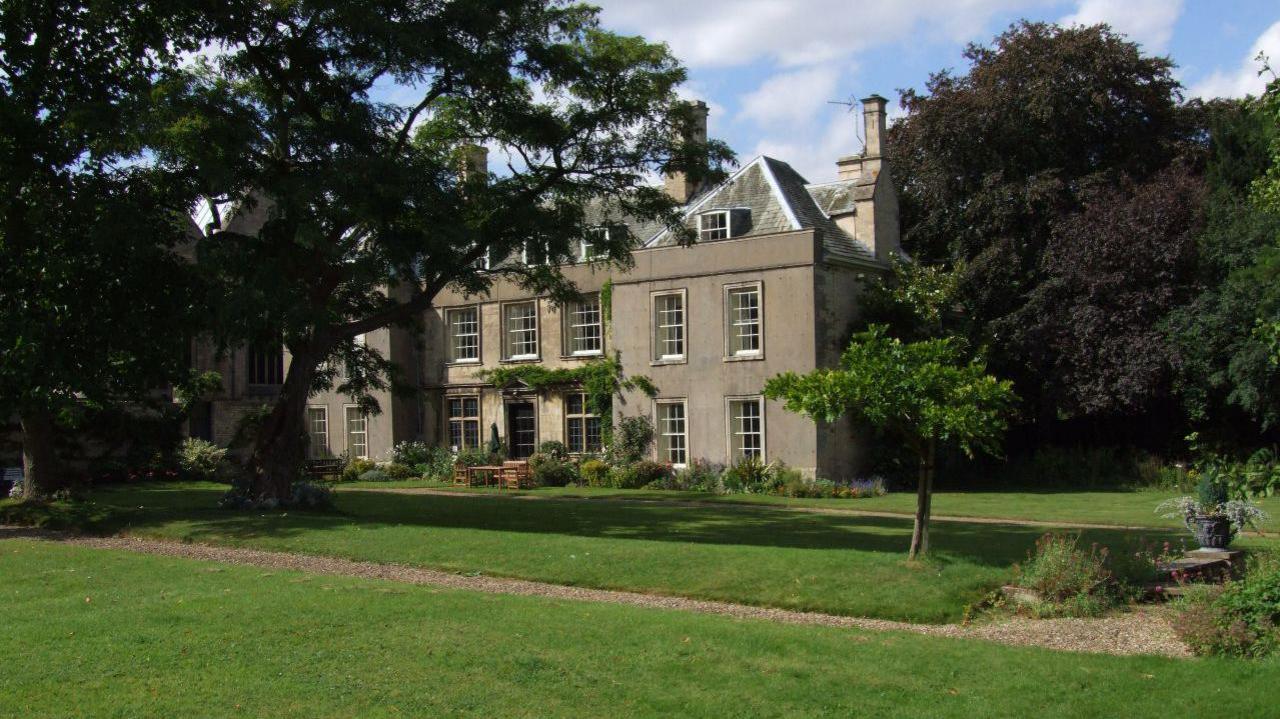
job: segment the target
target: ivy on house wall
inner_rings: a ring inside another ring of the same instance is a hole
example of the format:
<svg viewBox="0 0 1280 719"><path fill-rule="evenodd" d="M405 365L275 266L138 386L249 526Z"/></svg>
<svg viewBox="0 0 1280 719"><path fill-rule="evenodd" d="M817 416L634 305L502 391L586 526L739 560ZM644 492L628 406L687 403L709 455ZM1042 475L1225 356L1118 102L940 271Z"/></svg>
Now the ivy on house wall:
<svg viewBox="0 0 1280 719"><path fill-rule="evenodd" d="M657 389L649 378L644 376L624 377L620 360L616 356L591 361L576 367L550 369L541 365L521 365L481 371L477 376L499 388L518 381L538 391L554 388L579 387L586 396L587 404L592 413L600 417L611 417L613 397L623 391L639 390L649 397L657 396Z"/></svg>

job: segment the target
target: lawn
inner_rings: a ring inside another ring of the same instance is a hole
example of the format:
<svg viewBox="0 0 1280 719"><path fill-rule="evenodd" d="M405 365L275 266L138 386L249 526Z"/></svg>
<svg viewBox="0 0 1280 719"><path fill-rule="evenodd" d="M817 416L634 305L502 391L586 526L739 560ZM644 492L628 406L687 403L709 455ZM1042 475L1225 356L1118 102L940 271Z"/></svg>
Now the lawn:
<svg viewBox="0 0 1280 719"><path fill-rule="evenodd" d="M540 501L429 495L400 495L364 490L337 492L338 512L232 512L213 508L224 487L216 485L158 484L98 491L93 510L98 531L126 531L132 535L317 554L539 580L554 583L685 596L805 610L923 622L956 622L967 606L1010 578L1012 564L1024 558L1044 528L994 524L938 522L932 531L934 554L927 563L909 564L905 561L911 523L906 519L782 512L762 507L684 507L672 503ZM1145 531L1087 530L1084 537L1118 549L1136 541L1180 540L1178 533L1154 529Z"/></svg>
<svg viewBox="0 0 1280 719"><path fill-rule="evenodd" d="M1068 717L1267 716L1280 698L1280 663L1084 655L911 635L774 624L668 611L445 590L5 539L0 542L0 591L5 607L0 655L9 659L0 675L0 717L127 717L224 716L318 717L385 716L694 716Z"/></svg>
<svg viewBox="0 0 1280 719"><path fill-rule="evenodd" d="M939 491L934 494L933 513L939 515L1027 520L1049 523L1079 523L1124 526L1180 528L1180 520L1162 518L1153 511L1161 501L1177 495L1173 492L1147 489L1140 490L1087 491L1022 489L1001 491ZM532 496L661 501L692 501L716 503L860 510L912 515L915 508L915 494L910 492L895 492L884 496L855 499L797 499L767 495L718 495L696 492L575 487L527 489L518 493ZM464 493L515 493L504 490L455 487L434 482L409 481L388 483L355 483L338 485L339 489L435 488ZM1280 517L1280 496L1261 500L1260 505L1273 516Z"/></svg>

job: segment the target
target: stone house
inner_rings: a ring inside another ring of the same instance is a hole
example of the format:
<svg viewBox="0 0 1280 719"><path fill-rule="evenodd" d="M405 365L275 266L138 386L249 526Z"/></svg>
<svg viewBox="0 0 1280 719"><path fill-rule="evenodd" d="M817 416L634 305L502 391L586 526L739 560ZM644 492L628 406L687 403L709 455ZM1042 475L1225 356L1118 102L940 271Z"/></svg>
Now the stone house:
<svg viewBox="0 0 1280 719"><path fill-rule="evenodd" d="M658 389L655 397L628 391L614 405L615 417L645 415L656 429L655 458L678 466L697 458L727 464L749 455L836 479L849 477L858 465L858 446L849 427L839 424L821 427L760 397L765 380L783 371L803 372L836 363L856 320L860 290L900 254L897 197L881 152L886 100L874 95L862 101L867 146L862 154L837 159L837 181L811 185L784 161L758 156L716 187L699 188L680 176L666 177L666 190L684 204L684 217L699 241L686 247L661 228L630 227L643 242L634 252L635 267L626 272L591 264L589 238L582 243L583 262L561 269L582 291L583 300L560 307L502 280L484 297L446 290L424 318L425 334L417 338L402 330L378 330L364 339L399 364L416 389L413 397L378 396L383 414L365 417L348 399L330 392L313 397L308 412L313 454L387 457L394 443L412 438L459 449L482 445L495 427L513 457L528 456L543 441L558 440L579 454L599 451L604 418L592 416L586 396L576 386L536 389L518 382L498 388L482 378L482 371L531 364L552 368L579 366L596 358L617 357L625 376L647 376ZM207 356L203 365L222 371L225 390L192 423L192 433L226 443L243 409L258 405L282 379L288 358L281 353L240 350L218 362Z"/></svg>

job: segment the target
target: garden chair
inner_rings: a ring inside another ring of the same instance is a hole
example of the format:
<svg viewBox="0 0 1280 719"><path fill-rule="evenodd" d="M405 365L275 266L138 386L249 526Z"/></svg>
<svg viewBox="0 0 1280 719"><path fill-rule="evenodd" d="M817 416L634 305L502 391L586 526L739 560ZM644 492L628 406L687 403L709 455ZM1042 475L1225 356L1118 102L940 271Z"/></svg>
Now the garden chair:
<svg viewBox="0 0 1280 719"><path fill-rule="evenodd" d="M503 485L509 489L521 489L532 485L532 476L528 461L507 461L503 463L503 470L502 475Z"/></svg>
<svg viewBox="0 0 1280 719"><path fill-rule="evenodd" d="M467 465L460 463L455 463L454 467L453 482L456 485L464 485L469 486L471 482L469 468Z"/></svg>

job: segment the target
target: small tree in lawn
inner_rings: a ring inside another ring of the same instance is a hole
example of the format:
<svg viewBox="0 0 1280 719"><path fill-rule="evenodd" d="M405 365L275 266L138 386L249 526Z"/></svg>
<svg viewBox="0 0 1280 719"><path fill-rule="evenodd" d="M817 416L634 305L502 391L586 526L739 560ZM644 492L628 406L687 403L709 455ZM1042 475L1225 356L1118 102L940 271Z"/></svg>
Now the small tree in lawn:
<svg viewBox="0 0 1280 719"><path fill-rule="evenodd" d="M767 381L764 393L767 398L783 401L787 410L805 415L817 421L831 422L848 415L858 422L878 427L909 445L919 460L916 514L910 550L911 559L928 551L928 527L937 448L940 442L954 442L970 457L978 450L996 453L1008 424L1006 418L1016 400L1011 382L990 376L981 360L965 360L961 349L952 337L905 343L887 336L885 326L873 325L855 336L842 356L839 369L819 369L804 375L784 373Z"/></svg>

